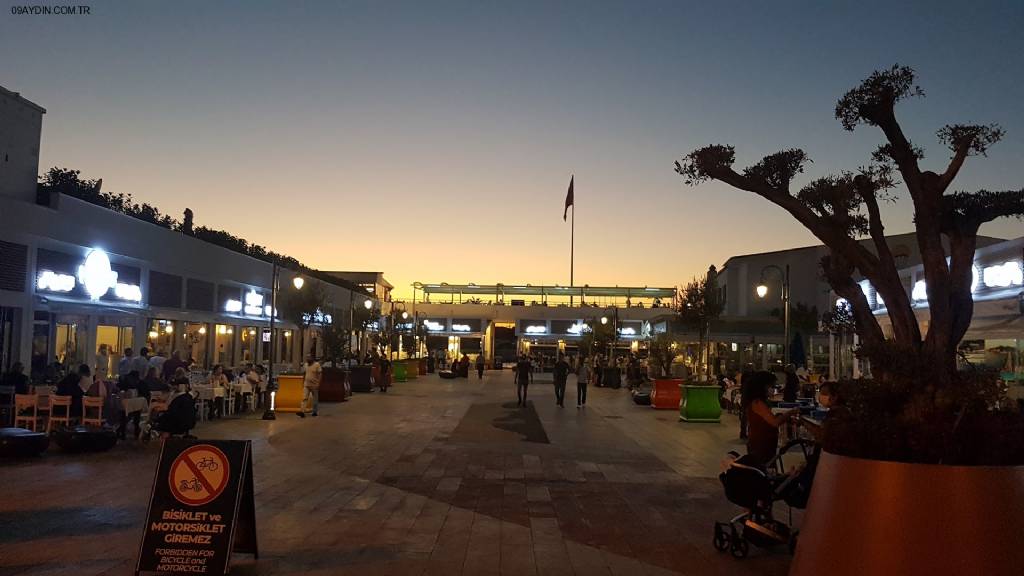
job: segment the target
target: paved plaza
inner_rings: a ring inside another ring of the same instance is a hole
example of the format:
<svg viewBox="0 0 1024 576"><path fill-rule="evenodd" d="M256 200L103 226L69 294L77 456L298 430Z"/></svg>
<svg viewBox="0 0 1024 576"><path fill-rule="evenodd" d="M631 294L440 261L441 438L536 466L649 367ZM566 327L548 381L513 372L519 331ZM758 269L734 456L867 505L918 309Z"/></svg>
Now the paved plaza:
<svg viewBox="0 0 1024 576"><path fill-rule="evenodd" d="M254 452L259 561L243 554L234 558L232 574L403 575L536 575L785 574L790 559L784 550L753 550L745 561L716 553L711 544L713 522L733 516L735 508L724 499L717 475L725 451L739 448L735 420L728 416L721 424L679 424L676 413L635 406L625 390L591 389L586 410L576 410L574 379L570 378L566 408L556 408L552 386L540 380L532 387L528 408L517 409L510 372L488 372L482 380L442 380L433 375L396 385L387 393L359 394L345 404L322 404L320 417L302 419L282 413L274 423L248 416L201 424L195 433L201 438L251 439ZM128 443L101 455L67 455L54 447L41 459L0 465L0 576L55 574L115 575L132 574L159 448Z"/></svg>

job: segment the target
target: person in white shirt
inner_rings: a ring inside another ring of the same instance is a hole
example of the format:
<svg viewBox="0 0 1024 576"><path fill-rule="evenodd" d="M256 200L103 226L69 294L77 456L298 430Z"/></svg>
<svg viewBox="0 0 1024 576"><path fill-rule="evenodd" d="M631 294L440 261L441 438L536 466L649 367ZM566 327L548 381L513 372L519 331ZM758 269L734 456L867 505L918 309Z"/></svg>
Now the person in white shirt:
<svg viewBox="0 0 1024 576"><path fill-rule="evenodd" d="M128 375L132 369L132 365L134 360L132 348L125 348L122 357L118 363L117 374L120 379Z"/></svg>
<svg viewBox="0 0 1024 576"><path fill-rule="evenodd" d="M309 354L305 365L304 386L304 397L297 416L304 418L307 405L312 402L312 416L318 416L319 393L319 389L322 376L322 368L319 362L317 362L313 354Z"/></svg>
<svg viewBox="0 0 1024 576"><path fill-rule="evenodd" d="M156 352L154 355L149 357L148 363L150 368L156 368L156 373L158 377L162 376L163 372L163 366L167 359L162 353Z"/></svg>

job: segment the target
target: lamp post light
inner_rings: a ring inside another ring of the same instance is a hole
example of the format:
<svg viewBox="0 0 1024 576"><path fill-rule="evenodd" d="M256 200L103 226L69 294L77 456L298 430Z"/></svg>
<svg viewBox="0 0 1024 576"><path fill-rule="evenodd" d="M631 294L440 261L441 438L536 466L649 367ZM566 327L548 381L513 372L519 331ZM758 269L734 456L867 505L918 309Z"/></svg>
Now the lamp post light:
<svg viewBox="0 0 1024 576"><path fill-rule="evenodd" d="M783 269L776 265L767 265L762 269L759 283L755 288L755 292L758 297L764 299L768 294L769 288L766 282L766 276L769 271L774 271L779 274L781 282L781 294L784 307L784 342L783 346L784 356L784 365L788 365L790 361L790 310L791 306L790 297L790 271L788 263Z"/></svg>
<svg viewBox="0 0 1024 576"><path fill-rule="evenodd" d="M276 420L276 415L274 409L274 398L277 388L274 374L275 340L274 336L276 313L277 315L276 300L279 289L280 269L275 259L272 263L271 301L269 327L271 344L268 362L268 382L264 400L265 411L262 417L263 420ZM296 274L292 281L294 288L300 290L304 285L304 278Z"/></svg>

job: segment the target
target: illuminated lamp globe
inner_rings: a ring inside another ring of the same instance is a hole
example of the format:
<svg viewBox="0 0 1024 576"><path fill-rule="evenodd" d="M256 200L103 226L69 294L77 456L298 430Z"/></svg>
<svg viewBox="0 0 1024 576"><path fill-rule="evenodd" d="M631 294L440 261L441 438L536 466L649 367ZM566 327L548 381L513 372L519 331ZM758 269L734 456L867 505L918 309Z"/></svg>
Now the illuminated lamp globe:
<svg viewBox="0 0 1024 576"><path fill-rule="evenodd" d="M173 324L167 324L164 329L165 334L169 334L173 333L174 329Z"/></svg>
<svg viewBox="0 0 1024 576"><path fill-rule="evenodd" d="M768 286L764 284L760 284L755 288L756 293L759 298L763 298L767 295L768 291Z"/></svg>
<svg viewBox="0 0 1024 576"><path fill-rule="evenodd" d="M606 325L608 323L608 319L606 316L602 316L601 319L601 323L602 325Z"/></svg>
<svg viewBox="0 0 1024 576"><path fill-rule="evenodd" d="M205 335L207 331L205 326L201 326L198 330L198 333L201 335Z"/></svg>
<svg viewBox="0 0 1024 576"><path fill-rule="evenodd" d="M403 320L406 319L408 319L408 312L404 311L403 310L402 315Z"/></svg>
<svg viewBox="0 0 1024 576"><path fill-rule="evenodd" d="M373 304L371 300L365 300L363 305L365 309L369 310L372 308Z"/></svg>
<svg viewBox="0 0 1024 576"><path fill-rule="evenodd" d="M293 284L296 289L302 289L304 285L304 278L300 276L295 276L292 281Z"/></svg>

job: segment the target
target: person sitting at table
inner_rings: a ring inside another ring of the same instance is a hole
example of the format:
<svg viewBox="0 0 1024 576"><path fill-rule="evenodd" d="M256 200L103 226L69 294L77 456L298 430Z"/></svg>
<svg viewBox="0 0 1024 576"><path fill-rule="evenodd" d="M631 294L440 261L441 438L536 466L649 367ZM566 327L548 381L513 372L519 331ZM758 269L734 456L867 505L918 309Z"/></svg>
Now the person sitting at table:
<svg viewBox="0 0 1024 576"><path fill-rule="evenodd" d="M187 391L190 387L190 380L188 374L183 366L178 366L171 377L169 382L172 392L177 393L181 393Z"/></svg>
<svg viewBox="0 0 1024 576"><path fill-rule="evenodd" d="M22 362L18 361L12 365L11 369L4 377L2 381L4 386L9 386L13 388L16 394L29 394L30 390L30 382L28 376L24 374L24 366Z"/></svg>
<svg viewBox="0 0 1024 576"><path fill-rule="evenodd" d="M224 372L222 365L218 364L213 367L208 381L208 385L214 388L226 388L228 385L228 380ZM211 418L217 418L223 415L223 397L214 395L213 408Z"/></svg>
<svg viewBox="0 0 1024 576"><path fill-rule="evenodd" d="M757 371L749 377L744 377L742 384L743 410L746 415L747 425L747 451L760 465L765 466L777 454L779 438L779 428L800 411L797 407L775 415L768 403L770 391L776 380L774 373L766 371Z"/></svg>
<svg viewBox="0 0 1024 576"><path fill-rule="evenodd" d="M149 401L152 392L157 391L163 392L169 390L169 385L159 378L159 369L154 366L150 366L140 388L140 395L144 395ZM143 386L145 389L145 393L143 393Z"/></svg>
<svg viewBox="0 0 1024 576"><path fill-rule="evenodd" d="M57 384L56 395L71 396L71 406L69 416L74 419L82 413L82 399L86 392L93 384L91 370L87 364L81 364L76 372L69 373Z"/></svg>

